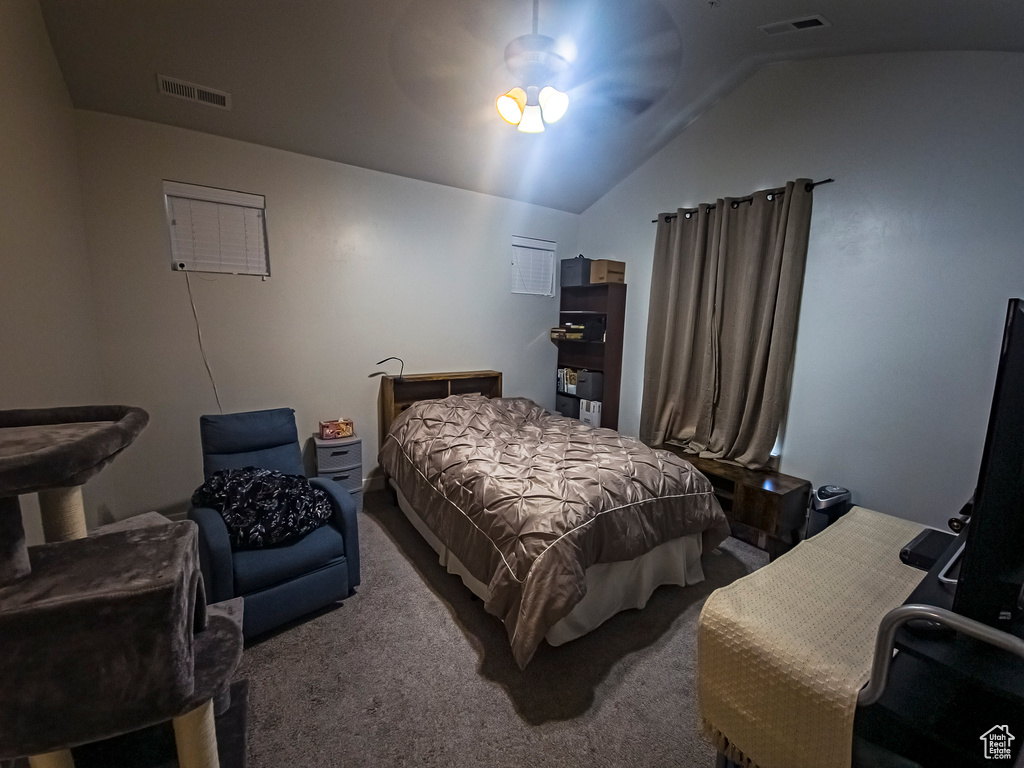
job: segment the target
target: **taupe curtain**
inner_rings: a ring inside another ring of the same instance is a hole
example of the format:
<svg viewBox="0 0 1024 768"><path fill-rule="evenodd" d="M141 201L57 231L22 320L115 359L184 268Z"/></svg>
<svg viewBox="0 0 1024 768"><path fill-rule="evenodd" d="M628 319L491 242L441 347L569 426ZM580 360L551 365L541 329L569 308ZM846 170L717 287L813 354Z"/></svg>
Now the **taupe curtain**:
<svg viewBox="0 0 1024 768"><path fill-rule="evenodd" d="M728 198L658 217L649 313L640 436L649 445L671 442L706 457L728 459L754 469L767 467L788 402L812 205L810 180L798 179L782 189L762 190L745 199Z"/></svg>

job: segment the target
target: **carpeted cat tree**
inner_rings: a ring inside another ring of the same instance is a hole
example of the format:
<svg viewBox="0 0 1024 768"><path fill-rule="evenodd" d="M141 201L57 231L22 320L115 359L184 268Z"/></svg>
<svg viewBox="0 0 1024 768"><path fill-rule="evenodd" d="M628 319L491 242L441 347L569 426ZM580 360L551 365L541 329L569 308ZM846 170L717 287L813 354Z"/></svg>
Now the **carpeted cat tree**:
<svg viewBox="0 0 1024 768"><path fill-rule="evenodd" d="M87 533L80 487L133 441L149 420L145 411L122 406L0 411L0 760L28 755L32 768L69 768L74 764L70 748L173 720L180 768L217 768L219 764L213 713L228 706L228 683L241 658L241 599L207 607L198 562L196 527L189 521L173 523L152 512ZM26 548L18 495L38 492L46 544Z"/></svg>

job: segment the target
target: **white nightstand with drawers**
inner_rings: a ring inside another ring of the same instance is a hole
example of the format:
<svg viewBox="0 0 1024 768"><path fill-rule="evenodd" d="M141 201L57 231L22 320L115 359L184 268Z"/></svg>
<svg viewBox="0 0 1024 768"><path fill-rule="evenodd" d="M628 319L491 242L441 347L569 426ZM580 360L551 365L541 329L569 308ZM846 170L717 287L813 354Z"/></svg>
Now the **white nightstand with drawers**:
<svg viewBox="0 0 1024 768"><path fill-rule="evenodd" d="M362 511L362 501L361 438L354 436L343 438L326 440L314 436L316 451L316 466L317 476L334 480L345 490L351 493L358 511Z"/></svg>

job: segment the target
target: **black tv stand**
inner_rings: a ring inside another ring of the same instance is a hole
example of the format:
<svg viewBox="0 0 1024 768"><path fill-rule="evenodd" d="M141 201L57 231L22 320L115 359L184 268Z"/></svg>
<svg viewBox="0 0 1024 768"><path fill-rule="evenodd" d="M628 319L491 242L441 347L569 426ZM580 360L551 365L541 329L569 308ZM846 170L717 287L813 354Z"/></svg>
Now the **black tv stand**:
<svg viewBox="0 0 1024 768"><path fill-rule="evenodd" d="M906 600L905 604L916 603L937 606L951 611L953 600L953 592L951 588L939 581L939 574L943 572L959 551L966 537L966 531L964 531L951 542L944 553L929 570L922 581Z"/></svg>
<svg viewBox="0 0 1024 768"><path fill-rule="evenodd" d="M882 750L915 761L923 766L970 766L1013 765L1024 744L1024 663L1016 656L964 635L948 632L919 632L903 627L898 630L895 645L900 652L893 661L889 681L881 700L870 706L858 708L855 718L854 767L868 763L864 755ZM938 576L958 552L964 534L960 534L904 603L926 604L951 610L954 587L941 583ZM982 736L994 726L1007 726L1012 736L1012 760L985 760ZM1018 637L1024 636L1024 628L1019 620L1006 630Z"/></svg>

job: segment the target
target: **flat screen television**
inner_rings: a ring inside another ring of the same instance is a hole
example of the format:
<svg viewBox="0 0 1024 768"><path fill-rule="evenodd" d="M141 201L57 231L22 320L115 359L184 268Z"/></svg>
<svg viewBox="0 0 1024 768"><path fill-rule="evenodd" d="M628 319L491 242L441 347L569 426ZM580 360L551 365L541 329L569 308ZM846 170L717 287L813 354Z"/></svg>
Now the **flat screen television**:
<svg viewBox="0 0 1024 768"><path fill-rule="evenodd" d="M1019 600L1024 579L1024 301L1012 298L1009 303L982 461L952 606L955 612L994 627L1012 631L1011 624L1018 629L1021 612Z"/></svg>

